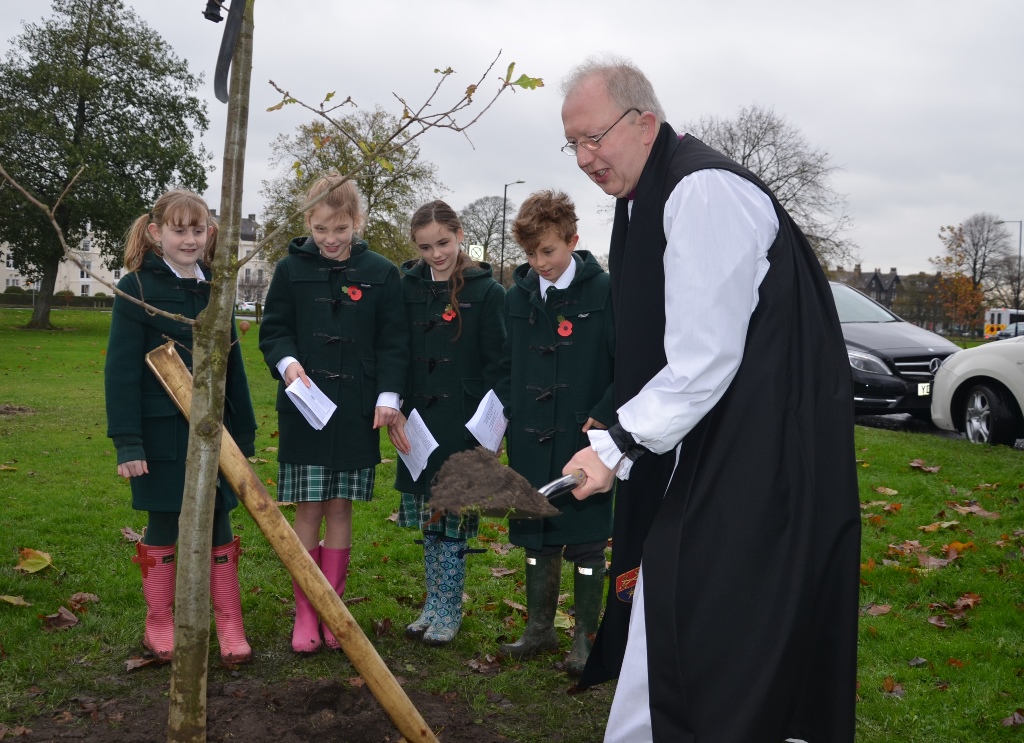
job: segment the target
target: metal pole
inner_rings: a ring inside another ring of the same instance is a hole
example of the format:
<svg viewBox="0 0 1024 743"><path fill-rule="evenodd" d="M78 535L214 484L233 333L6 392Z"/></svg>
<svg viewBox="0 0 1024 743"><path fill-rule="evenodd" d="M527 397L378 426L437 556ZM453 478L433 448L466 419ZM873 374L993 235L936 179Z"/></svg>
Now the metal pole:
<svg viewBox="0 0 1024 743"><path fill-rule="evenodd" d="M526 181L518 180L504 185L502 220L501 246L500 253L499 283L503 285L503 277L505 250L506 224L507 200L507 189L509 185L521 184Z"/></svg>
<svg viewBox="0 0 1024 743"><path fill-rule="evenodd" d="M1016 303L1015 312L1016 316L1014 328L1014 336L1019 336L1021 320L1020 315L1022 287L1021 282L1021 265L1022 245L1024 245L1024 220L1018 220L1019 232L1018 257L1018 267L1015 297Z"/></svg>
<svg viewBox="0 0 1024 743"><path fill-rule="evenodd" d="M1014 223L1018 224L1019 231L1018 250L1018 266L1015 289L1015 311L1013 320L1014 322L1014 337L1020 335L1021 309L1022 280L1021 267L1022 245L1024 245L1024 220L998 220L996 224Z"/></svg>

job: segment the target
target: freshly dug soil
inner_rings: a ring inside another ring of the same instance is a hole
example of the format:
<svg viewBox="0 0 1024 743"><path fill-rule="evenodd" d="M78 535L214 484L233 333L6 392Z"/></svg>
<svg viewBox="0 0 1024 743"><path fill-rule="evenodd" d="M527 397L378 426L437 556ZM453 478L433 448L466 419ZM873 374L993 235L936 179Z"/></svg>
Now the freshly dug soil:
<svg viewBox="0 0 1024 743"><path fill-rule="evenodd" d="M404 738L369 690L338 679L289 681L267 686L255 678L213 684L208 688L207 741L244 741L248 743L307 743L311 741L355 743L396 743ZM44 741L86 741L98 743L149 743L165 740L169 712L168 683L135 691L130 696L108 699L78 699L76 708L25 723L22 729L0 726L0 739L20 743L40 743ZM436 695L407 690L408 696L442 743L510 743L509 739L494 732L488 725L474 723L474 712L453 694Z"/></svg>
<svg viewBox="0 0 1024 743"><path fill-rule="evenodd" d="M558 515L560 511L550 504L526 479L510 468L501 464L495 454L482 447L455 453L445 461L432 482L430 505L434 510L460 515L471 513L501 518L540 518Z"/></svg>

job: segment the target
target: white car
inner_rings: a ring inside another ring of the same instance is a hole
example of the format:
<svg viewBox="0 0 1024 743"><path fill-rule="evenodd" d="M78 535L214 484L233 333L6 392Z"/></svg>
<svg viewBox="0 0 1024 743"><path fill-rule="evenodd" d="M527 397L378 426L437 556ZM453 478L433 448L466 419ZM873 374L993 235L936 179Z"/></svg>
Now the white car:
<svg viewBox="0 0 1024 743"><path fill-rule="evenodd" d="M255 302L239 302L236 306L237 312L242 313L254 313L256 308Z"/></svg>
<svg viewBox="0 0 1024 743"><path fill-rule="evenodd" d="M1000 340L957 352L944 360L935 375L931 408L932 420L937 427L962 432L971 442L1014 446L1017 439L1024 438L1024 335L1016 338Z"/></svg>

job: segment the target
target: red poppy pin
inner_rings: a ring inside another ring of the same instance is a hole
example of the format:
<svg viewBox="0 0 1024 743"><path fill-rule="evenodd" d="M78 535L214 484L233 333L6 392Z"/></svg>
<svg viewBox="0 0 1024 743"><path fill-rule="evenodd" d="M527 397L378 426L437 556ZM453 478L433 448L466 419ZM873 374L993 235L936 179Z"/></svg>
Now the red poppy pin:
<svg viewBox="0 0 1024 743"><path fill-rule="evenodd" d="M343 292L347 294L352 301L358 301L362 296L362 292L360 288L355 286L347 286L343 288Z"/></svg>
<svg viewBox="0 0 1024 743"><path fill-rule="evenodd" d="M563 316L561 314L556 318L559 324L557 330L558 334L563 337L567 337L571 335L573 331L573 324Z"/></svg>
<svg viewBox="0 0 1024 743"><path fill-rule="evenodd" d="M442 317L446 322L450 322L456 317L456 313L451 304L450 303L446 305L445 310L442 315Z"/></svg>

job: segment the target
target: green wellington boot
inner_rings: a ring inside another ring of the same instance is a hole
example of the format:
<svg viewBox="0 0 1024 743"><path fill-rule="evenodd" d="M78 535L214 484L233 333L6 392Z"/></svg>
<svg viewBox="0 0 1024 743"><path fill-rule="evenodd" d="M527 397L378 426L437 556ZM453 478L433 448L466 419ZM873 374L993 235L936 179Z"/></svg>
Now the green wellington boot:
<svg viewBox="0 0 1024 743"><path fill-rule="evenodd" d="M593 638L597 631L600 614L605 594L605 562L601 562L591 564L575 564L574 572L575 628L573 646L565 662L566 672L573 677L581 675L593 644Z"/></svg>
<svg viewBox="0 0 1024 743"><path fill-rule="evenodd" d="M548 557L526 558L526 581L528 620L523 635L514 643L501 645L500 652L505 656L516 659L526 659L539 653L557 649L558 639L554 626L560 584L562 559L560 554Z"/></svg>

